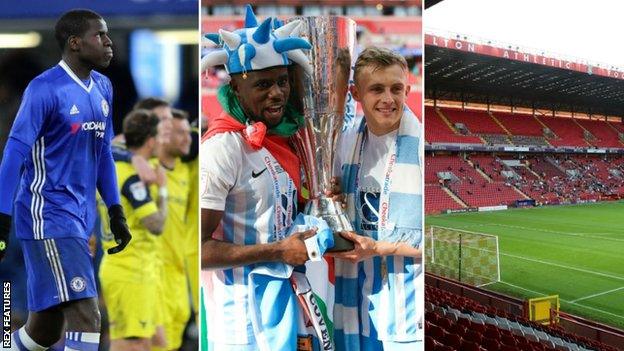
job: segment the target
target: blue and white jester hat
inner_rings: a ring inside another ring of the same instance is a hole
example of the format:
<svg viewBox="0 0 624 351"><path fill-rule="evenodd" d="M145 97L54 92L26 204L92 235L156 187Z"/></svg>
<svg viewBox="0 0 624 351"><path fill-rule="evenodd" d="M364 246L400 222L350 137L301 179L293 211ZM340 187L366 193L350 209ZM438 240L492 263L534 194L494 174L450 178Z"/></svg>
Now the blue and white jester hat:
<svg viewBox="0 0 624 351"><path fill-rule="evenodd" d="M222 29L218 33L209 33L204 37L218 44L224 44L222 49L211 52L202 58L201 67L202 71L212 66L225 65L226 69L229 74L243 73L272 67L290 65L290 60L302 66L308 74L312 71L307 57L301 49L310 49L312 45L306 40L299 37L301 20L296 20L282 26L280 20L269 17L259 24L251 6L247 5L244 27L232 32Z"/></svg>

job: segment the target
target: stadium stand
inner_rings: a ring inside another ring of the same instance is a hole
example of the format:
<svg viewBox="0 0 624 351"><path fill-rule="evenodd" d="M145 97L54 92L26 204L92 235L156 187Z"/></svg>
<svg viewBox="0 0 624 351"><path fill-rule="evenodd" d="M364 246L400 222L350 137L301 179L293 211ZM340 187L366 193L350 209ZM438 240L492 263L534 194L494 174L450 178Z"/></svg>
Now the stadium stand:
<svg viewBox="0 0 624 351"><path fill-rule="evenodd" d="M513 205L517 200L532 199L538 204L555 204L610 200L618 199L624 197L624 161L621 156L581 154L537 154L520 156L515 154L465 153L465 159L459 154L428 153L425 158L425 178L427 194L434 197L430 201L426 201L426 213L438 213L447 210L461 209L460 202L453 199L453 195L469 207L505 205Z"/></svg>
<svg viewBox="0 0 624 351"><path fill-rule="evenodd" d="M543 137L543 128L532 115L515 114L499 112L492 112L492 116L498 120L512 135L519 136L526 136Z"/></svg>
<svg viewBox="0 0 624 351"><path fill-rule="evenodd" d="M444 202L453 206L446 209L458 209L452 203L441 200L441 193L431 189L436 186L452 199L445 189L449 190L464 203L471 207L498 205L511 205L514 201L526 198L514 188L502 174L504 166L496 162L493 157L485 155L474 156L470 161L456 155L437 155L433 157L426 157L425 174L425 181L429 186L429 192L436 198L429 203L436 204L436 209L426 207L428 212L438 212L445 208L439 208Z"/></svg>
<svg viewBox="0 0 624 351"><path fill-rule="evenodd" d="M464 183L451 184L449 188L460 198L470 206L475 207L503 205L509 205L516 201L524 198L521 194L515 191L509 183L499 182L491 182L493 183L484 182L480 184Z"/></svg>
<svg viewBox="0 0 624 351"><path fill-rule="evenodd" d="M505 169L504 165L498 162L492 155L483 154L481 155L473 155L469 158L472 162L475 168L480 169L487 175L492 179L496 181L505 181L508 179L501 172Z"/></svg>
<svg viewBox="0 0 624 351"><path fill-rule="evenodd" d="M425 106L426 126L426 142L432 143L481 144L485 143L491 145L538 146L573 147L624 148L624 143L620 140L620 135L624 136L624 126L620 123L609 122L602 120L578 118L537 116L499 112L488 112L480 110L461 109L442 107Z"/></svg>
<svg viewBox="0 0 624 351"><path fill-rule="evenodd" d="M425 138L428 143L452 143L463 144L461 143L470 144L483 144L482 140L478 137L461 135L456 132L451 125L447 124L439 113L439 111L432 107L426 106L425 109Z"/></svg>
<svg viewBox="0 0 624 351"><path fill-rule="evenodd" d="M501 134L481 134L481 138L483 138L487 144L492 145L511 145L512 143L509 137L509 136Z"/></svg>
<svg viewBox="0 0 624 351"><path fill-rule="evenodd" d="M441 187L437 185L429 184L425 184L425 206L435 212L437 212L448 209L460 209L465 207L450 196L448 192L449 190Z"/></svg>
<svg viewBox="0 0 624 351"><path fill-rule="evenodd" d="M619 135L617 130L613 128L610 124L604 121L594 120L576 119L575 121L582 127L590 133L596 138L597 138L592 144L597 147L616 148L620 148L624 147L624 145L619 140Z"/></svg>
<svg viewBox="0 0 624 351"><path fill-rule="evenodd" d="M592 146L584 139L584 130L572 119L557 117L543 117L535 117L552 131L557 137L549 140L548 140L551 145L556 146L562 146L585 147Z"/></svg>
<svg viewBox="0 0 624 351"><path fill-rule="evenodd" d="M461 210L460 202L470 207L513 205L518 200L532 199L537 204L556 204L619 199L624 196L624 167L620 156L612 154L604 155L582 153L568 154L549 152L522 154L514 153L470 152L456 153L431 151L426 154L426 177L427 191L435 198L426 203L426 213L438 213L447 210ZM495 147L542 147L552 149L558 147L573 148L580 151L590 148L615 148L624 149L624 145L620 140L624 128L621 123L603 120L535 115L440 107L425 106L426 142L430 145L477 147L484 145Z"/></svg>
<svg viewBox="0 0 624 351"><path fill-rule="evenodd" d="M474 110L464 110L443 108L441 111L451 122L455 124L460 123L464 124L471 133L478 134L506 134L505 130L502 129L500 125L493 120L486 111Z"/></svg>
<svg viewBox="0 0 624 351"><path fill-rule="evenodd" d="M521 303L503 295L487 292L481 289L467 286L427 273L427 283L425 291L425 318L426 350L489 350L502 351L521 350L534 351L557 350L594 350L617 351L615 347L568 331L559 325L543 325L529 320L524 316L525 310ZM462 295L470 295L470 298Z"/></svg>

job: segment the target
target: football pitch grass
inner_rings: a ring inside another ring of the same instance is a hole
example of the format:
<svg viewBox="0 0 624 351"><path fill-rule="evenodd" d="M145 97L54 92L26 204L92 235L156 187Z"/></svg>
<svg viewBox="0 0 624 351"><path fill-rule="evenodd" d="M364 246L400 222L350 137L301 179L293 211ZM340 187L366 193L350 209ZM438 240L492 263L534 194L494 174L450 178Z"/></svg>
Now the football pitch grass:
<svg viewBox="0 0 624 351"><path fill-rule="evenodd" d="M484 287L488 289L524 299L559 294L562 311L570 313L624 329L624 202L610 202L590 204L541 207L489 212L477 212L426 216L426 226L434 225L499 236L501 281Z"/></svg>

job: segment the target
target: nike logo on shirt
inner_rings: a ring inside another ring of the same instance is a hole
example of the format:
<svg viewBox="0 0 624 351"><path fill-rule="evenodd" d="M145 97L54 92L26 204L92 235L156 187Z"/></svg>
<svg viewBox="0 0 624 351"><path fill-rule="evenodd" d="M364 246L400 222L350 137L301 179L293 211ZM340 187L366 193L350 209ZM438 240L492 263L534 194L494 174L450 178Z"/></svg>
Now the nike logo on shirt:
<svg viewBox="0 0 624 351"><path fill-rule="evenodd" d="M256 178L262 174L263 172L267 170L266 166L263 170L257 173L256 172L252 170L252 178Z"/></svg>

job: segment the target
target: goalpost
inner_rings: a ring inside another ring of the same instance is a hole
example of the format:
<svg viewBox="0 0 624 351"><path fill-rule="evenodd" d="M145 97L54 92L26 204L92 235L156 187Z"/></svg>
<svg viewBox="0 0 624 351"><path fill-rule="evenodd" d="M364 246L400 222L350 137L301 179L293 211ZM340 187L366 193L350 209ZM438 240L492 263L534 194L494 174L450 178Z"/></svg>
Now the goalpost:
<svg viewBox="0 0 624 351"><path fill-rule="evenodd" d="M426 242L425 249L425 265L426 271L445 277L477 286L483 286L500 281L500 269L498 237L492 235L436 226L431 226L425 235Z"/></svg>

